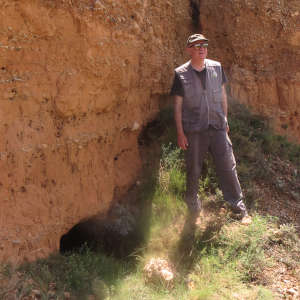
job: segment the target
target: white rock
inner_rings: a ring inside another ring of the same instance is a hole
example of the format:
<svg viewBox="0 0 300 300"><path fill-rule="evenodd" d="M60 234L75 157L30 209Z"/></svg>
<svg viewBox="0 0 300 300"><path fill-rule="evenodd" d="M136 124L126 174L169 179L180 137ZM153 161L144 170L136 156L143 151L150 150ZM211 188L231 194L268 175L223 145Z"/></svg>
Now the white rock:
<svg viewBox="0 0 300 300"><path fill-rule="evenodd" d="M287 290L287 294L288 293L292 295L296 295L299 293L293 288L291 288Z"/></svg>
<svg viewBox="0 0 300 300"><path fill-rule="evenodd" d="M174 277L173 273L167 270L163 269L162 271L161 269L161 274L163 278L167 281L169 281L173 279Z"/></svg>
<svg viewBox="0 0 300 300"><path fill-rule="evenodd" d="M139 129L140 127L139 123L135 121L132 127L132 131L135 131Z"/></svg>

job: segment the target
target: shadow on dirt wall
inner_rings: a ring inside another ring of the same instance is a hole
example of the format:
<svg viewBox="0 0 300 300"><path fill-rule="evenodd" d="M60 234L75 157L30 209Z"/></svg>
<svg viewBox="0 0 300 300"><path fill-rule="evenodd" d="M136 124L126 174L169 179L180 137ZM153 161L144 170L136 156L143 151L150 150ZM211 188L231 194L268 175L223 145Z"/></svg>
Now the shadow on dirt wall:
<svg viewBox="0 0 300 300"><path fill-rule="evenodd" d="M60 241L60 253L65 254L79 251L84 246L88 246L91 250L100 251L118 258L127 258L134 253L137 254L147 240L150 224L152 205L152 201L156 176L159 169L159 165L161 146L158 141L160 137L164 135L166 130L171 122L172 114L170 110L160 113L158 117L148 124L142 131L138 140L143 164L143 168L140 177L124 196L112 202L111 206L107 215L98 215L78 223L63 236Z"/></svg>

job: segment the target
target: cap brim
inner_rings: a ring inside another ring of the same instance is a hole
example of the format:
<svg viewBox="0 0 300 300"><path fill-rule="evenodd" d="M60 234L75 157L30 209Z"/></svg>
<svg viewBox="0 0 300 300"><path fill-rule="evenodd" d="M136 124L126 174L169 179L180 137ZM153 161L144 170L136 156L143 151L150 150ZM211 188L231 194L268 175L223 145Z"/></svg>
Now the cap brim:
<svg viewBox="0 0 300 300"><path fill-rule="evenodd" d="M187 46L188 46L196 42L207 42L210 40L206 39L195 39L191 41L188 41Z"/></svg>

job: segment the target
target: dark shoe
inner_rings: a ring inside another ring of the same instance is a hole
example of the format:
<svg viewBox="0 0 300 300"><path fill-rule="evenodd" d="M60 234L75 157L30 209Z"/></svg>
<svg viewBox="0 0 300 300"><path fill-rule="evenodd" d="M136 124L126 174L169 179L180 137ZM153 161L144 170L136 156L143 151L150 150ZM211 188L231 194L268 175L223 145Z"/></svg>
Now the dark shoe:
<svg viewBox="0 0 300 300"><path fill-rule="evenodd" d="M233 211L239 215L240 217L241 224L246 225L248 225L252 223L252 219L249 215L245 205L241 199L237 204L236 207L233 208Z"/></svg>
<svg viewBox="0 0 300 300"><path fill-rule="evenodd" d="M248 215L248 213L245 205L243 201L241 200L237 203L236 207L240 212L242 215L242 217L244 217Z"/></svg>
<svg viewBox="0 0 300 300"><path fill-rule="evenodd" d="M249 215L248 214L248 213L245 205L241 199L236 205L231 207L232 211L237 215L239 215L241 219Z"/></svg>

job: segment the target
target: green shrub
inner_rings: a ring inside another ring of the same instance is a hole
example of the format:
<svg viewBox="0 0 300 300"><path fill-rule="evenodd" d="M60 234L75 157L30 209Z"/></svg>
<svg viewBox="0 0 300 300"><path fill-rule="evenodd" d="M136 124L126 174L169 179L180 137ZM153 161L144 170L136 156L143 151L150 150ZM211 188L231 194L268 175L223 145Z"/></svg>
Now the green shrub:
<svg viewBox="0 0 300 300"><path fill-rule="evenodd" d="M184 165L183 152L183 151L174 144L171 142L167 143L169 144L162 144L162 150L161 161L161 165L165 170L178 169L182 169Z"/></svg>

